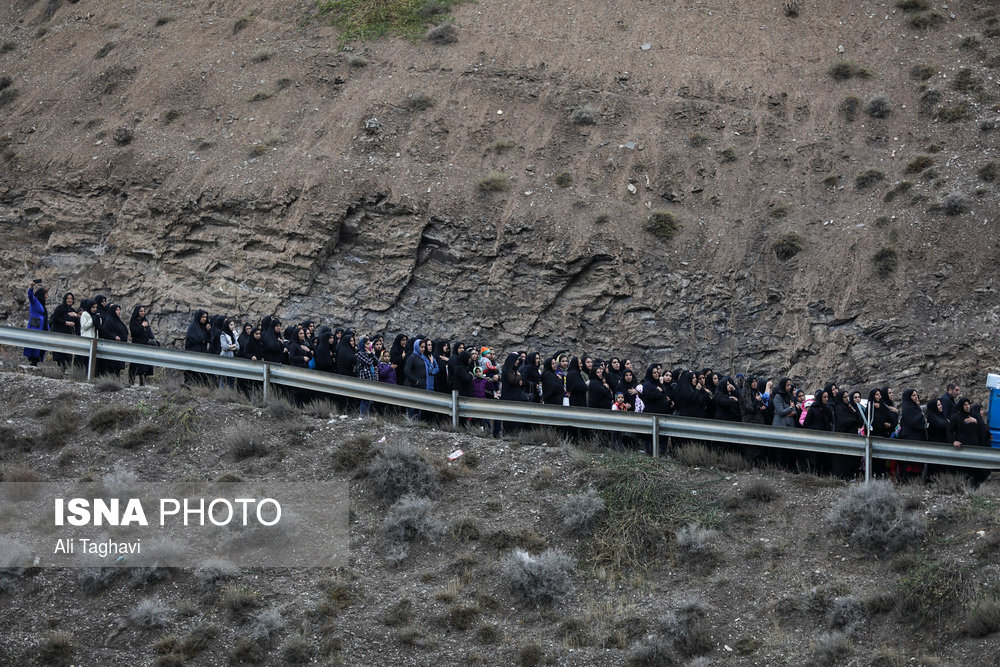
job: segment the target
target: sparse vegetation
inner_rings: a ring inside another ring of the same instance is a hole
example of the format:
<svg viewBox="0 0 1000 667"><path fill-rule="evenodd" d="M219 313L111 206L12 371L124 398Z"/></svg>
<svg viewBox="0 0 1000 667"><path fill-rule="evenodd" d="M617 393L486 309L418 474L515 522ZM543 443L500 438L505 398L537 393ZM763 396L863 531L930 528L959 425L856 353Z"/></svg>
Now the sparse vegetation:
<svg viewBox="0 0 1000 667"><path fill-rule="evenodd" d="M688 143L692 148L696 148L701 147L706 145L709 141L708 137L703 134L699 133L694 133L688 137Z"/></svg>
<svg viewBox="0 0 1000 667"><path fill-rule="evenodd" d="M233 29L233 33L234 35L240 32L246 28L252 23L253 19L253 15L248 15L240 18L234 22Z"/></svg>
<svg viewBox="0 0 1000 667"><path fill-rule="evenodd" d="M976 601L969 611L965 621L965 633L972 637L983 637L994 633L1000 629L1000 601L994 598L987 598Z"/></svg>
<svg viewBox="0 0 1000 667"><path fill-rule="evenodd" d="M838 112L846 122L853 122L857 119L861 106L861 100L855 96L847 96L838 106Z"/></svg>
<svg viewBox="0 0 1000 667"><path fill-rule="evenodd" d="M478 182L477 186L479 191L485 193L494 193L507 191L510 187L509 178L504 174L500 172L492 172Z"/></svg>
<svg viewBox="0 0 1000 667"><path fill-rule="evenodd" d="M949 194L937 205L934 208L941 211L948 216L956 216L968 211L968 202L961 194L955 193Z"/></svg>
<svg viewBox="0 0 1000 667"><path fill-rule="evenodd" d="M896 271L898 263L898 259L896 251L891 248L882 248L873 256L872 260L875 267L880 278L886 278Z"/></svg>
<svg viewBox="0 0 1000 667"><path fill-rule="evenodd" d="M763 477L754 477L743 483L740 492L741 497L747 501L762 503L767 503L777 499L782 495L775 485L770 479Z"/></svg>
<svg viewBox="0 0 1000 667"><path fill-rule="evenodd" d="M925 81L929 79L937 73L938 69L937 67L927 64L919 64L913 66L910 70L910 76L915 79L921 81Z"/></svg>
<svg viewBox="0 0 1000 667"><path fill-rule="evenodd" d="M417 92L409 95L404 103L406 108L412 111L421 111L434 107L434 99L429 93L423 92Z"/></svg>
<svg viewBox="0 0 1000 667"><path fill-rule="evenodd" d="M835 64L829 68L828 72L830 76L836 80L841 81L848 80L853 78L866 79L871 77L871 71L852 62L844 61Z"/></svg>
<svg viewBox="0 0 1000 667"><path fill-rule="evenodd" d="M584 536L589 535L596 524L604 515L606 511L604 501L595 489L589 487L586 491L569 496L560 507L560 512L563 527L575 535Z"/></svg>
<svg viewBox="0 0 1000 667"><path fill-rule="evenodd" d="M940 107L935 114L935 118L941 122L952 123L969 118L972 114L971 108L968 102L963 100Z"/></svg>
<svg viewBox="0 0 1000 667"><path fill-rule="evenodd" d="M913 14L908 21L910 26L919 30L924 30L939 27L944 21L944 17L941 13L934 11Z"/></svg>
<svg viewBox="0 0 1000 667"><path fill-rule="evenodd" d="M155 26L160 27L169 23L173 20L173 17L165 15L160 15L162 16L157 17L155 21Z"/></svg>
<svg viewBox="0 0 1000 667"><path fill-rule="evenodd" d="M143 599L135 606L129 616L129 621L131 625L145 629L159 628L166 625L169 612L169 609L163 601L156 597Z"/></svg>
<svg viewBox="0 0 1000 667"><path fill-rule="evenodd" d="M220 597L220 605L236 618L241 618L245 617L252 611L258 608L260 604L259 596L255 593L244 587L231 584L223 587Z"/></svg>
<svg viewBox="0 0 1000 667"><path fill-rule="evenodd" d="M719 152L719 158L722 163L729 163L736 162L738 159L736 152L733 148L727 148Z"/></svg>
<svg viewBox="0 0 1000 667"><path fill-rule="evenodd" d="M571 173L564 171L556 175L554 181L557 186L561 188L565 188L570 187L573 183L573 177Z"/></svg>
<svg viewBox="0 0 1000 667"><path fill-rule="evenodd" d="M672 211L662 210L652 211L643 227L644 230L660 240L668 241L674 237L681 228L678 218Z"/></svg>
<svg viewBox="0 0 1000 667"><path fill-rule="evenodd" d="M280 649L280 656L284 664L306 664L310 662L313 656L313 648L309 641L303 636L298 633L289 637L283 644Z"/></svg>
<svg viewBox="0 0 1000 667"><path fill-rule="evenodd" d="M688 659L708 653L712 648L712 639L706 619L706 610L700 601L690 601L682 604L676 612L670 611L660 616L655 623L654 631L631 649L628 658L628 664L636 667L648 665L670 665L693 664Z"/></svg>
<svg viewBox="0 0 1000 667"><path fill-rule="evenodd" d="M825 667L832 667L841 663L848 654L850 649L849 639L845 633L838 631L821 633L813 643L812 658L813 664Z"/></svg>
<svg viewBox="0 0 1000 667"><path fill-rule="evenodd" d="M38 649L38 659L41 664L56 667L66 667L72 663L72 657L76 650L73 634L65 631L57 631L48 635L39 642Z"/></svg>
<svg viewBox="0 0 1000 667"><path fill-rule="evenodd" d="M420 453L416 448L408 444L389 444L379 451L377 455L367 468L368 476L379 496L389 502L394 502L406 495L434 497L440 489L440 474Z"/></svg>
<svg viewBox="0 0 1000 667"><path fill-rule="evenodd" d="M446 45L458 42L458 32L453 23L449 22L443 22L428 29L424 34L424 38L431 43L439 45Z"/></svg>
<svg viewBox="0 0 1000 667"><path fill-rule="evenodd" d="M903 500L890 481L880 480L849 488L841 500L837 502L826 516L832 530L845 536L852 544L872 551L893 553L914 545L925 534L926 526L922 516L905 509Z"/></svg>
<svg viewBox="0 0 1000 667"><path fill-rule="evenodd" d="M978 49L981 45L981 41L977 35L965 35L958 43L958 48L961 50L973 51Z"/></svg>
<svg viewBox="0 0 1000 667"><path fill-rule="evenodd" d="M896 7L908 13L927 10L929 6L926 0L900 0L896 3Z"/></svg>
<svg viewBox="0 0 1000 667"><path fill-rule="evenodd" d="M951 87L955 90L961 92L973 92L982 86L981 80L975 76L971 69L967 68L961 68L951 80Z"/></svg>
<svg viewBox="0 0 1000 667"><path fill-rule="evenodd" d="M573 560L560 550L549 549L534 557L523 550L517 549L509 554L503 565L503 575L509 590L524 602L535 606L555 603L563 599L572 588L570 572L573 566Z"/></svg>
<svg viewBox="0 0 1000 667"><path fill-rule="evenodd" d="M374 455L373 446L373 439L367 435L357 435L343 442L334 449L331 462L335 470L345 471L356 470L363 470Z"/></svg>
<svg viewBox="0 0 1000 667"><path fill-rule="evenodd" d="M181 117L182 113L176 109L169 109L163 114L162 119L164 124L170 124L177 119Z"/></svg>
<svg viewBox="0 0 1000 667"><path fill-rule="evenodd" d="M91 430L99 434L129 426L141 418L141 412L135 408L131 408L120 405L112 405L101 409L94 413L88 421L88 425Z"/></svg>
<svg viewBox="0 0 1000 667"><path fill-rule="evenodd" d="M907 165L905 171L906 174L918 173L930 167L934 163L933 159L928 156L920 155L911 160Z"/></svg>
<svg viewBox="0 0 1000 667"><path fill-rule="evenodd" d="M888 118L892 111L892 106L888 99L883 96L876 96L869 101L865 109L867 114L871 117L877 119L883 119Z"/></svg>
<svg viewBox="0 0 1000 667"><path fill-rule="evenodd" d="M347 61L349 66L353 68L359 69L367 67L369 63L368 59L361 55L357 54L352 54Z"/></svg>
<svg viewBox="0 0 1000 667"><path fill-rule="evenodd" d="M705 528L696 523L692 523L676 532L674 552L679 561L697 568L713 565L717 558L717 551L716 544L719 538L719 533L714 530Z"/></svg>
<svg viewBox="0 0 1000 667"><path fill-rule="evenodd" d="M501 155L513 149L516 145L512 140L506 139L502 139L495 141L490 145L489 150L499 155Z"/></svg>
<svg viewBox="0 0 1000 667"><path fill-rule="evenodd" d="M595 109L589 103L573 109L570 114L570 122L577 125L595 125L598 119L598 115Z"/></svg>
<svg viewBox="0 0 1000 667"><path fill-rule="evenodd" d="M926 557L920 557L911 567L902 574L895 588L898 609L903 619L917 628L932 626L941 629L950 627L955 628L960 622L957 612L967 602L971 585L968 578L967 568L957 563L933 560Z"/></svg>
<svg viewBox="0 0 1000 667"><path fill-rule="evenodd" d="M782 219L788 216L789 210L787 205L779 203L770 203L767 212L769 218L778 219Z"/></svg>
<svg viewBox="0 0 1000 667"><path fill-rule="evenodd" d="M779 260L786 261L792 258L802 250L803 246L801 238L796 232L789 232L779 238L772 244L772 248Z"/></svg>
<svg viewBox="0 0 1000 667"><path fill-rule="evenodd" d="M295 418L301 415L301 411L288 399L278 393L272 393L268 398L265 405L268 416L275 421L287 421Z"/></svg>
<svg viewBox="0 0 1000 667"><path fill-rule="evenodd" d="M19 96L19 90L9 87L0 90L0 108L14 102Z"/></svg>
<svg viewBox="0 0 1000 667"><path fill-rule="evenodd" d="M266 434L257 427L251 424L239 424L225 436L224 445L229 454L237 461L255 457L260 458L268 455L269 449L266 444Z"/></svg>
<svg viewBox="0 0 1000 667"><path fill-rule="evenodd" d="M783 12L786 17L792 18L796 18L800 15L801 3L797 0L783 3Z"/></svg>
<svg viewBox="0 0 1000 667"><path fill-rule="evenodd" d="M274 50L269 47L262 47L256 51L251 57L251 61L255 63L260 63L268 61L274 56Z"/></svg>
<svg viewBox="0 0 1000 667"><path fill-rule="evenodd" d="M866 189L872 185L885 179L885 175L882 171L875 169L871 169L858 173L855 179L855 188L858 190L862 190Z"/></svg>
<svg viewBox="0 0 1000 667"><path fill-rule="evenodd" d="M980 180L987 182L994 182L1000 179L1000 163L995 161L991 161L977 169L977 174Z"/></svg>
<svg viewBox="0 0 1000 667"><path fill-rule="evenodd" d="M396 565L408 556L410 543L419 540L432 542L444 532L444 524L431 514L432 504L429 498L405 495L391 506L382 524L382 534L386 544L387 560Z"/></svg>

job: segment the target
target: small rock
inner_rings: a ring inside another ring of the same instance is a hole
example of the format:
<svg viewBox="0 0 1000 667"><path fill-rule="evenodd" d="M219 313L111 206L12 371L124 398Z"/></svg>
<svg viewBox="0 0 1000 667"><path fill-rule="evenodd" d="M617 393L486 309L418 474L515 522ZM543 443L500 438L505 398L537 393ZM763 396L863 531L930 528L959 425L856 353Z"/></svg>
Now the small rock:
<svg viewBox="0 0 1000 667"><path fill-rule="evenodd" d="M646 51L650 50L652 46L651 43L646 43L642 44L640 48L644 51Z"/></svg>

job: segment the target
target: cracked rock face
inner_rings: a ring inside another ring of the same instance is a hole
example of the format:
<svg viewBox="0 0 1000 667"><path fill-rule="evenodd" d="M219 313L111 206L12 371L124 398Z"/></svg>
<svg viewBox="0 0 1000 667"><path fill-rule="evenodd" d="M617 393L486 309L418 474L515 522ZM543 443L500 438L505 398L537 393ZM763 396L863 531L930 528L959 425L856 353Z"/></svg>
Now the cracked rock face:
<svg viewBox="0 0 1000 667"><path fill-rule="evenodd" d="M996 111L980 100L1000 96L1000 86L979 54L962 54L979 88L947 93L969 105L968 122L940 123L922 87L943 88L955 73L916 83L905 68L882 66L886 46L900 62L955 62L957 37L944 30L909 37L903 13L871 21L845 49L872 73L893 104L890 117L846 119L840 110L849 85L829 85L828 26L866 21L847 3L798 20L802 29L773 34L754 5L715 15L678 7L671 47L637 48L663 27L645 5L625 2L611 24L602 12L575 13L571 22L559 6L458 5L462 39L445 47L390 39L352 47L368 64L357 68L325 22L308 20L293 30L285 3L264 8L242 1L175 6L170 23L151 27L145 6L102 7L84 15L74 3L18 3L3 10L5 91L0 130L0 274L4 282L0 319L24 326L26 284L36 276L49 282L53 305L67 288L81 298L102 292L126 306L149 303L160 339L178 341L197 307L253 320L273 312L289 322L312 318L365 330L442 336L509 349L560 350L772 376L789 375L812 389L834 379L854 388L894 382L937 392L949 379L979 389L986 373L1000 370L1000 297L991 268L1000 254L995 173L988 168ZM983 29L980 18L962 13L949 26L966 35ZM505 25L543 25L547 40ZM906 170L919 154L931 165L916 176ZM882 175L861 189L856 175L873 171ZM961 191L962 211L946 206L949 193ZM671 223L654 233L647 226L654 214Z"/></svg>

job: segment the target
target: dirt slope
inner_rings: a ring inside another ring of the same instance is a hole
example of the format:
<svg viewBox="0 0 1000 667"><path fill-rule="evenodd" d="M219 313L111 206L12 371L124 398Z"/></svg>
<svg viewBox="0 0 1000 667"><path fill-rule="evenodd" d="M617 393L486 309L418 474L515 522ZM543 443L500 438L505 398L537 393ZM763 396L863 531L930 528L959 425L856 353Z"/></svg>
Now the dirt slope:
<svg viewBox="0 0 1000 667"><path fill-rule="evenodd" d="M138 2L125 4L18 0L2 9L0 75L10 77L0 130L5 138L0 183L1 272L8 286L0 317L21 324L26 278L44 276L56 290L105 291L126 304L151 301L161 338L178 337L195 306L253 317L272 311L292 320L316 315L335 323L481 339L502 347L581 348L605 356L614 351L642 358L797 376L817 384L833 376L848 384L896 381L936 388L951 377L973 387L1000 364L991 335L1000 319L1000 302L990 267L997 254L997 4L978 0L906 12L890 3L801 2L797 18L786 16L782 5L741 2L502 3L489 0L456 8L459 42L443 46L391 38L345 48L310 2ZM653 211L674 215L680 228L669 241L644 230ZM774 248L780 242L802 249L783 260ZM480 184L500 173L496 192Z"/></svg>

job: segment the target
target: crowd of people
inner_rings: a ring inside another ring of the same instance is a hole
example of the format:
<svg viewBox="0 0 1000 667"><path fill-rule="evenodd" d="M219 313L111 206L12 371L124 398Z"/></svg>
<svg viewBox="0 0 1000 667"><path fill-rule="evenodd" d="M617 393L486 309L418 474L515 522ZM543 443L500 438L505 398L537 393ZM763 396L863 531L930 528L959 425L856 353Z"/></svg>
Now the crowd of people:
<svg viewBox="0 0 1000 667"><path fill-rule="evenodd" d="M869 390L865 401L860 391L849 391L833 381L808 393L786 377L778 379L739 374L732 376L710 369L668 369L650 362L640 374L628 358L603 359L561 351L544 357L538 352L512 351L500 358L492 347L398 333L387 346L383 334L360 335L349 327L317 326L313 320L286 325L275 316L265 316L258 325L198 310L187 328L183 349L193 352L295 366L362 379L472 397L730 421L942 443L957 448L991 445L991 437L983 406L962 395L960 386L951 382L942 396L922 399L914 388L905 389L899 397L889 385ZM145 306L135 305L127 325L121 318L121 308L100 294L77 305L73 293L66 292L50 318L45 307L46 288L36 281L28 290L30 328L157 346ZM744 447L747 457L771 456L777 463L810 467L849 478L858 471L857 457L799 455ZM143 384L153 368L131 363L127 381ZM893 462L893 474L928 473L929 467ZM514 421L492 423L493 435L514 433L522 427ZM123 362L103 361L97 372L121 374ZM41 350L26 349L24 353L34 365L45 356ZM75 362L71 356L57 353L52 356L63 368ZM360 401L358 408L363 415L372 410L372 401ZM219 386L237 386L233 378L218 377ZM189 371L186 381L204 381L205 376ZM408 409L407 417L421 419L420 411ZM296 400L309 400L301 393Z"/></svg>

